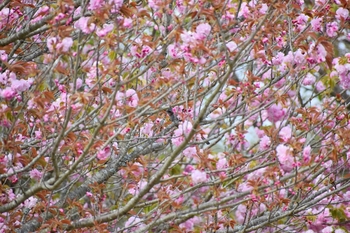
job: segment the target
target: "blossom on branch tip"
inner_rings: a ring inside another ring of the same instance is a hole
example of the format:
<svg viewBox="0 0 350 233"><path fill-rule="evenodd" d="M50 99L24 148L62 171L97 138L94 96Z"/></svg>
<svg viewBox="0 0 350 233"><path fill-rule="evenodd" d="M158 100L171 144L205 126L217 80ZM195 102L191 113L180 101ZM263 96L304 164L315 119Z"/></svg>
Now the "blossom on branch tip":
<svg viewBox="0 0 350 233"><path fill-rule="evenodd" d="M196 184L204 182L207 180L207 176L206 172L197 170L193 170L191 174L191 179L192 177L193 184Z"/></svg>
<svg viewBox="0 0 350 233"><path fill-rule="evenodd" d="M294 158L292 152L292 148L288 147L284 145L281 144L276 147L277 157L282 169L286 172L289 172L293 170L294 166Z"/></svg>

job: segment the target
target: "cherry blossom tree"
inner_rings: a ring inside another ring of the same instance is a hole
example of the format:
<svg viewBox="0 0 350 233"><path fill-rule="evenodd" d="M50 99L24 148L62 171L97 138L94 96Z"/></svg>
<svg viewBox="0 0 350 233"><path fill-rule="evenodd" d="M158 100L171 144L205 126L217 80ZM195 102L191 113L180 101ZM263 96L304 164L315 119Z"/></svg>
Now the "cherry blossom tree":
<svg viewBox="0 0 350 233"><path fill-rule="evenodd" d="M350 41L349 20L350 2L345 0L188 0L66 0L54 1L32 0L0 0L0 232L242 232L350 232L350 124L349 106L350 102L350 54L347 50Z"/></svg>

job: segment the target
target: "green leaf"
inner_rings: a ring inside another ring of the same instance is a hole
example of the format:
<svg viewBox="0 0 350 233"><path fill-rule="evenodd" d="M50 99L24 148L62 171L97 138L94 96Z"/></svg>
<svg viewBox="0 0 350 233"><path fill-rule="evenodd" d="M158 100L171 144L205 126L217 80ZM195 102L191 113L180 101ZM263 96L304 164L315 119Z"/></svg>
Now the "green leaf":
<svg viewBox="0 0 350 233"><path fill-rule="evenodd" d="M172 175L177 175L181 174L181 166L179 165L175 165L175 166L171 168L170 173Z"/></svg>

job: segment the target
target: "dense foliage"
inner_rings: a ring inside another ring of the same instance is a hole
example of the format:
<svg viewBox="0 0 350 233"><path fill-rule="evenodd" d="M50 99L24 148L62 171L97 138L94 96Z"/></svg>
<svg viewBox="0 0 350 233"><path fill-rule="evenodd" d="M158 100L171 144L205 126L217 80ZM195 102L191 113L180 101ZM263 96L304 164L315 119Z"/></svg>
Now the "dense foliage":
<svg viewBox="0 0 350 233"><path fill-rule="evenodd" d="M68 231L87 232L332 232L350 232L350 116L347 108L350 102L347 92L350 88L350 54L346 50L350 41L349 20L350 2L345 0L250 0L139 0L135 1L109 0L0 0L0 232Z"/></svg>

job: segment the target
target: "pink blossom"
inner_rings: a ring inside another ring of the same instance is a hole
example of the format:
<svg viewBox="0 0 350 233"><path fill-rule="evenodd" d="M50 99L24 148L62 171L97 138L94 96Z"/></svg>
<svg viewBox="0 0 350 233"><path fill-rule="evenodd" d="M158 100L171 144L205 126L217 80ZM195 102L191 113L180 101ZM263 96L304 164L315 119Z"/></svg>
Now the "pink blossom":
<svg viewBox="0 0 350 233"><path fill-rule="evenodd" d="M136 230L137 228L145 226L145 225L140 218L135 216L132 216L126 221L125 226L126 227L132 227L128 230L132 229L130 230Z"/></svg>
<svg viewBox="0 0 350 233"><path fill-rule="evenodd" d="M154 123L152 122L148 122L146 123L145 123L143 127L141 129L141 133L150 137L154 136L153 135L153 132L152 127L153 129Z"/></svg>
<svg viewBox="0 0 350 233"><path fill-rule="evenodd" d="M329 226L326 227L321 230L321 233L332 233L333 231L333 227Z"/></svg>
<svg viewBox="0 0 350 233"><path fill-rule="evenodd" d="M337 32L339 28L337 22L330 22L332 23L327 23L326 28L327 35L330 37L334 37L337 36Z"/></svg>
<svg viewBox="0 0 350 233"><path fill-rule="evenodd" d="M227 43L226 46L229 50L231 52L233 52L235 49L236 51L237 45L235 42L231 41Z"/></svg>
<svg viewBox="0 0 350 233"><path fill-rule="evenodd" d="M203 24L199 24L196 29L196 37L198 40L202 40L206 38L209 34L211 30L211 26L207 23L201 23Z"/></svg>
<svg viewBox="0 0 350 233"><path fill-rule="evenodd" d="M16 96L16 92L9 87L7 87L0 92L0 97L5 98L3 99L9 100L15 97Z"/></svg>
<svg viewBox="0 0 350 233"><path fill-rule="evenodd" d="M58 39L55 37L49 37L47 40L47 46L50 52L53 53L55 50L57 42L58 44Z"/></svg>
<svg viewBox="0 0 350 233"><path fill-rule="evenodd" d="M184 150L183 151L182 153L188 158L192 158L197 155L197 151L195 147L191 146L193 147L189 147Z"/></svg>
<svg viewBox="0 0 350 233"><path fill-rule="evenodd" d="M269 137L265 135L265 136L262 137L259 144L260 148L261 152L262 151L266 150L270 148L271 141Z"/></svg>
<svg viewBox="0 0 350 233"><path fill-rule="evenodd" d="M286 126L282 128L279 133L280 138L285 142L286 142L290 139L292 135L292 131L290 127L288 126Z"/></svg>
<svg viewBox="0 0 350 233"><path fill-rule="evenodd" d="M0 83L5 85L7 83L8 79L8 72L4 72L6 73L0 73Z"/></svg>
<svg viewBox="0 0 350 233"><path fill-rule="evenodd" d="M319 92L321 92L325 90L326 89L323 83L321 82L317 82L316 85L316 90Z"/></svg>
<svg viewBox="0 0 350 233"><path fill-rule="evenodd" d="M93 198L93 194L90 192L86 192L86 196L91 198L92 196Z"/></svg>
<svg viewBox="0 0 350 233"><path fill-rule="evenodd" d="M73 44L73 39L70 37L65 37L60 44L61 46L62 53L63 52L68 52L72 46Z"/></svg>
<svg viewBox="0 0 350 233"><path fill-rule="evenodd" d="M281 144L277 146L276 150L278 159L282 169L286 172L289 172L293 170L294 166L294 158L292 155L292 150L291 148Z"/></svg>
<svg viewBox="0 0 350 233"><path fill-rule="evenodd" d="M111 154L111 148L108 146L105 147L105 148L101 150L101 148L97 154L97 158L100 160L106 160Z"/></svg>
<svg viewBox="0 0 350 233"><path fill-rule="evenodd" d="M195 37L195 33L194 33L190 31L187 31L183 32L180 36L180 37L184 44L196 44L197 41Z"/></svg>
<svg viewBox="0 0 350 233"><path fill-rule="evenodd" d="M296 26L298 31L301 31L305 29L306 25L307 22L309 17L308 16L304 14L300 14L294 21L293 19L293 22Z"/></svg>
<svg viewBox="0 0 350 233"><path fill-rule="evenodd" d="M303 149L303 159L305 163L306 161L306 163L310 161L311 159L311 148L309 144L308 146Z"/></svg>
<svg viewBox="0 0 350 233"><path fill-rule="evenodd" d="M119 91L118 91L116 95L116 97L117 105L120 106L124 105L125 98L125 94Z"/></svg>
<svg viewBox="0 0 350 233"><path fill-rule="evenodd" d="M150 0L148 1L149 7L150 7L155 11L157 11L159 9L159 5L164 2L161 0Z"/></svg>
<svg viewBox="0 0 350 233"><path fill-rule="evenodd" d="M89 22L90 17L81 17L80 19L75 22L74 27L81 30L86 34L88 34L92 32L95 28L95 24L91 23L92 24L88 25L88 20Z"/></svg>
<svg viewBox="0 0 350 233"><path fill-rule="evenodd" d="M216 166L216 167L218 170L227 168L228 166L227 159L223 157L224 158L221 158L217 161Z"/></svg>
<svg viewBox="0 0 350 233"><path fill-rule="evenodd" d="M322 6L323 7L326 3L328 0L316 0L315 2L316 6Z"/></svg>
<svg viewBox="0 0 350 233"><path fill-rule="evenodd" d="M284 58L284 54L282 52L278 52L276 56L272 58L272 64L275 65L279 65L283 62Z"/></svg>
<svg viewBox="0 0 350 233"><path fill-rule="evenodd" d="M192 177L193 184L197 184L203 182L204 182L208 179L207 178L206 172L197 170L193 170L191 174L191 179Z"/></svg>
<svg viewBox="0 0 350 233"><path fill-rule="evenodd" d="M25 80L21 79L23 80L12 80L11 87L14 91L18 93L28 90L30 87L29 83Z"/></svg>
<svg viewBox="0 0 350 233"><path fill-rule="evenodd" d="M83 81L81 78L77 78L76 83L76 89L80 89L82 87Z"/></svg>
<svg viewBox="0 0 350 233"><path fill-rule="evenodd" d="M36 169L34 169L30 171L29 174L31 178L35 180L40 181L43 175L43 173Z"/></svg>
<svg viewBox="0 0 350 233"><path fill-rule="evenodd" d="M109 1L111 5L112 3L112 7L111 12L114 13L118 13L123 4L123 0L111 0Z"/></svg>
<svg viewBox="0 0 350 233"><path fill-rule="evenodd" d="M99 27L96 31L96 34L100 37L104 37L110 32L114 29L114 25L112 24L104 24L102 29L100 28Z"/></svg>
<svg viewBox="0 0 350 233"><path fill-rule="evenodd" d="M170 44L168 47L168 53L170 57L175 58L179 58L181 54L179 51L179 50L175 44Z"/></svg>
<svg viewBox="0 0 350 233"><path fill-rule="evenodd" d="M129 18L124 18L123 25L125 28L131 28L133 24L133 20Z"/></svg>
<svg viewBox="0 0 350 233"><path fill-rule="evenodd" d="M32 196L30 197L26 200L25 200L23 204L24 204L25 207L30 209L34 207L36 204L38 200L38 199Z"/></svg>
<svg viewBox="0 0 350 233"><path fill-rule="evenodd" d="M269 107L271 108L268 108L267 113L268 116L267 117L268 120L274 123L278 121L282 120L285 115L285 110L279 105L274 104Z"/></svg>
<svg viewBox="0 0 350 233"><path fill-rule="evenodd" d="M339 228L340 229L337 229L333 232L336 233L346 233L343 229Z"/></svg>
<svg viewBox="0 0 350 233"><path fill-rule="evenodd" d="M241 6L241 10L238 15L239 17L244 16L244 18L249 18L251 14L249 7L248 7L246 2L243 2Z"/></svg>
<svg viewBox="0 0 350 233"><path fill-rule="evenodd" d="M340 20L341 19L345 20L347 19L349 15L349 11L346 9L342 7L341 7L337 9L336 14L336 18Z"/></svg>
<svg viewBox="0 0 350 233"><path fill-rule="evenodd" d="M294 52L294 62L297 64L301 64L305 63L306 51L305 53L302 49L298 49L298 50Z"/></svg>
<svg viewBox="0 0 350 233"><path fill-rule="evenodd" d="M309 73L308 73L304 79L303 78L302 84L305 85L311 85L315 83L316 79L317 78L313 75Z"/></svg>
<svg viewBox="0 0 350 233"><path fill-rule="evenodd" d="M140 181L135 185L128 190L131 195L137 195L141 189L143 189L147 184L147 182L143 180Z"/></svg>
<svg viewBox="0 0 350 233"><path fill-rule="evenodd" d="M104 0L90 0L88 9L93 11L96 10L100 10L104 5Z"/></svg>
<svg viewBox="0 0 350 233"><path fill-rule="evenodd" d="M127 104L131 107L136 107L138 104L139 99L137 94L135 90L131 89L128 89L125 94Z"/></svg>
<svg viewBox="0 0 350 233"><path fill-rule="evenodd" d="M183 229L185 229L186 232L191 232L193 231L195 226L199 226L199 225L201 221L202 220L198 217L196 216L194 217L190 219L189 219L183 223L182 223L178 226Z"/></svg>
<svg viewBox="0 0 350 233"><path fill-rule="evenodd" d="M264 3L261 5L261 8L259 10L260 13L264 15L264 13L265 15L268 9L268 5Z"/></svg>
<svg viewBox="0 0 350 233"><path fill-rule="evenodd" d="M343 88L347 90L350 90L350 73L345 73L347 74L341 74L339 75L340 83Z"/></svg>
<svg viewBox="0 0 350 233"><path fill-rule="evenodd" d="M0 60L3 61L7 61L8 57L7 53L5 52L7 51L1 50L0 51Z"/></svg>
<svg viewBox="0 0 350 233"><path fill-rule="evenodd" d="M236 218L234 219L240 224L242 224L244 221L246 217L246 215L247 207L244 205L240 204L237 208L237 209L235 213Z"/></svg>
<svg viewBox="0 0 350 233"><path fill-rule="evenodd" d="M321 32L322 28L322 18L315 18L310 21L310 22L312 29L316 32Z"/></svg>

